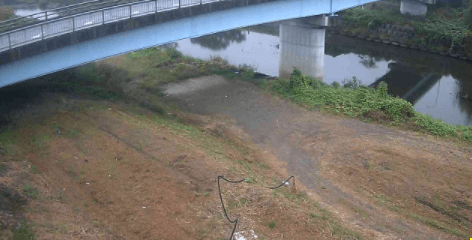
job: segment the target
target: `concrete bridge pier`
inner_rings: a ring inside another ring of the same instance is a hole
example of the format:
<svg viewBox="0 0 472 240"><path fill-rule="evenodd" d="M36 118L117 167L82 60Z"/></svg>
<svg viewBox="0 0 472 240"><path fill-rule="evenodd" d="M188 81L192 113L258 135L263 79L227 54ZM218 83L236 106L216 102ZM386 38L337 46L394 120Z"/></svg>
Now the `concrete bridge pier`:
<svg viewBox="0 0 472 240"><path fill-rule="evenodd" d="M402 0L401 3L400 10L402 14L408 14L416 16L425 16L427 12L428 8L428 4L435 4L437 0Z"/></svg>
<svg viewBox="0 0 472 240"><path fill-rule="evenodd" d="M299 69L305 75L312 76L319 79L323 79L324 67L325 43L325 30L329 19L325 16L314 16L305 18L286 21L281 23L279 29L280 48L279 69L279 77L288 79L295 68Z"/></svg>

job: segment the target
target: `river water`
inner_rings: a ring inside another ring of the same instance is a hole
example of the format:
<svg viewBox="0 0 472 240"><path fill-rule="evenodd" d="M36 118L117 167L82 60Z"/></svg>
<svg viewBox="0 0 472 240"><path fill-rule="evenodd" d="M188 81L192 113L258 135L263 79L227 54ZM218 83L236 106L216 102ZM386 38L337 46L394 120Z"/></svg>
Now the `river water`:
<svg viewBox="0 0 472 240"><path fill-rule="evenodd" d="M341 83L346 79L358 78L364 85L376 86L380 81L388 82L390 94L406 99L414 105L416 111L432 116L451 124L472 125L472 64L461 60L373 42L326 33L325 61L323 81L329 84L335 81ZM176 42L177 49L185 55L206 60L215 57L220 57L237 66L250 65L259 72L272 76L279 76L280 49L277 24L271 24L242 30L234 30L194 39L187 39Z"/></svg>
<svg viewBox="0 0 472 240"><path fill-rule="evenodd" d="M353 38L326 33L326 39L323 81L329 84L335 81L341 83L346 79L358 78L364 85L376 86L380 81L388 82L390 94L406 99L414 105L416 111L426 114L451 124L472 125L472 64L461 60L382 44ZM198 38L181 40L176 43L177 49L185 55L206 60L216 57L220 57L237 66L249 65L261 73L272 76L279 76L279 64L281 60L280 43L278 35L279 27L277 23L271 23L266 25L250 27L243 30L232 30ZM22 16L28 15L43 11L36 5L26 6L13 6L17 15Z"/></svg>

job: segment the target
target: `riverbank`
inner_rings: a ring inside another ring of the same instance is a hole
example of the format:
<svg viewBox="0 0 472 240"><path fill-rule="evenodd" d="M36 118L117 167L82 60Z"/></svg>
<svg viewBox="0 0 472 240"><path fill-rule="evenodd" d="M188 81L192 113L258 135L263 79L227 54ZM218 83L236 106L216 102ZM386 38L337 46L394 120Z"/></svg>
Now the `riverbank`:
<svg viewBox="0 0 472 240"><path fill-rule="evenodd" d="M300 181L294 188L293 181L275 190L268 189L289 178L275 157L248 141L241 130L221 116L200 116L178 112L170 115L155 113L133 102L92 100L86 95L44 92L39 96L29 96L25 100L29 107L17 109L15 113L22 116L21 120L1 125L0 136L0 236L2 240L68 239L71 235L75 239L102 239L106 240L127 239L228 239L234 226L225 218L216 181L218 176L223 176L231 180L248 179L238 185L221 181L221 195L230 218L239 220L235 235L249 240L262 239L289 239L347 239L365 239L362 235L317 201L310 198Z"/></svg>
<svg viewBox="0 0 472 240"><path fill-rule="evenodd" d="M431 7L426 18L401 15L399 11L399 4L390 2L382 2L367 5L363 8L356 8L343 11L338 17L332 18L328 30L330 32L391 45L444 55L465 60L472 60L472 37L469 28L471 23L467 20L470 14L470 5L465 5L458 8L453 8L445 6L441 7Z"/></svg>
<svg viewBox="0 0 472 240"><path fill-rule="evenodd" d="M388 84L378 86L377 90L364 86L355 78L349 82L344 82L342 86L335 81L331 86L300 73L289 81L282 80L270 81L259 79L252 69L243 69L230 65L221 58L215 58L210 61L203 61L184 56L173 48L166 49L151 48L84 66L72 71L66 71L50 75L47 81L61 91L69 91L84 94L88 94L99 99L115 99L130 98L158 112L178 110L178 106L169 103L162 92L162 86L168 83L212 74L221 75L231 79L240 78L261 85L265 89L271 89L286 98L310 107L320 107L331 112L343 114L347 116L388 125L393 125L408 131L416 131L453 140L457 140L472 144L472 134L471 127L459 125L451 125L421 113L416 112L411 104L405 100L387 95ZM57 81L57 79L64 79L67 74L68 81Z"/></svg>
<svg viewBox="0 0 472 240"><path fill-rule="evenodd" d="M384 124L399 126L401 129L417 131L438 136L442 136L453 139L458 139L472 144L472 128L467 126L454 126L415 111L412 105L407 101L399 98L395 98L387 94L387 84L383 82L375 89L360 85L356 78L348 82L344 82L343 87L335 81L332 85L328 85L320 81L310 77L302 75L298 70L294 70L289 81L283 80L269 83L267 87L280 94L285 98L293 101L307 107L318 107L336 113Z"/></svg>
<svg viewBox="0 0 472 240"><path fill-rule="evenodd" d="M470 181L472 151L469 144L365 122L321 111L313 111L285 99L272 90L276 83L290 87L290 82L258 80L252 70L236 68L219 59L204 61L186 57L174 50L161 47L134 52L13 86L3 93L0 140L0 178L5 184L1 186L19 199L18 208L10 211L15 218L0 218L13 220L0 230L11 237L19 223L23 227L20 232L41 239L63 238L70 235L90 239L118 239L164 237L172 239L224 239L232 229L221 210L215 176L224 175L232 180L247 178L246 185L223 185L223 196L231 217L241 219L237 231L250 240L256 235L261 239L346 239L462 239L470 235L472 198L466 194L472 190ZM347 96L371 98L375 95L395 103L401 101L386 97L384 90L357 89L351 82L352 88L333 87ZM295 193L289 188L274 192L266 188L285 179L294 174L297 182ZM306 94L321 83L298 76L291 85ZM379 108L387 117L383 124L390 124L396 116ZM348 105L328 106L344 113ZM6 203L17 204L11 198L0 196ZM399 123L408 114L398 114ZM390 104L391 109L401 105ZM17 98L26 92L27 97Z"/></svg>

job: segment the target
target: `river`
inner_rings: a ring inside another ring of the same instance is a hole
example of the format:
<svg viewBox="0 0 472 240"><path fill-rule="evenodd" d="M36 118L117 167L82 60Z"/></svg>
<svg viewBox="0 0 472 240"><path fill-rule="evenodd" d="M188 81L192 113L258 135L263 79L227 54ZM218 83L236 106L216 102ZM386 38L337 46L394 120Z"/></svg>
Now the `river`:
<svg viewBox="0 0 472 240"><path fill-rule="evenodd" d="M373 42L326 33L326 39L323 81L329 84L335 81L341 83L346 79L358 78L363 84L376 86L380 81L388 82L390 94L406 99L414 105L415 110L454 125L458 124L472 126L472 65L461 60L423 52L391 46ZM181 40L176 43L177 49L185 55L206 60L216 57L220 57L237 66L251 66L258 72L272 76L279 76L280 52L280 43L278 35L279 28L277 23L271 23L266 25L251 27L241 30L232 30L198 38ZM43 11L37 6L32 5L28 7L14 7L16 15L23 16Z"/></svg>
<svg viewBox="0 0 472 240"><path fill-rule="evenodd" d="M323 81L329 84L335 81L341 83L346 79L358 78L364 85L371 85L375 86L381 81L388 82L390 94L406 99L414 105L415 110L454 125L458 124L472 126L472 67L470 63L461 60L383 44L326 33L325 61ZM272 76L279 76L280 49L279 44L278 27L275 23L241 30L234 30L194 39L181 40L176 43L177 49L186 55L196 58L208 60L214 57L220 57L237 66L250 65L258 72Z"/></svg>

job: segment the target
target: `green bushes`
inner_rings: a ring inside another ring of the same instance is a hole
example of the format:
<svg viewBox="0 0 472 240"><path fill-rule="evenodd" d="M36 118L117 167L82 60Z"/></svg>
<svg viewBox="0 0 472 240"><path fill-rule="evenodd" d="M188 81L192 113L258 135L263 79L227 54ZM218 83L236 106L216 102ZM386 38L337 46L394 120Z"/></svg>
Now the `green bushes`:
<svg viewBox="0 0 472 240"><path fill-rule="evenodd" d="M397 123L403 118L412 116L414 112L412 105L408 102L402 99L392 97L387 94L387 85L383 83L376 89L365 87L360 85L357 78L350 82L345 82L343 88L339 87L338 84L328 85L314 78L302 75L299 70L294 70L288 83L286 81L280 80L272 86L274 90L288 98L305 105L314 106L326 106L336 112L342 113L354 117L358 117L364 115L365 113L374 111L383 112L387 118L393 121L393 123Z"/></svg>
<svg viewBox="0 0 472 240"><path fill-rule="evenodd" d="M373 29L377 28L381 24L397 24L400 26L414 27L418 36L416 37L431 39L446 40L450 39L455 44L461 44L464 37L467 35L468 31L470 16L470 10L462 8L445 8L437 9L432 13L428 14L426 17L410 16L400 14L398 10L382 9L354 8L346 10L342 16L344 20L358 23L361 26Z"/></svg>
<svg viewBox="0 0 472 240"><path fill-rule="evenodd" d="M468 30L472 30L472 7L468 10L470 11L467 11L464 17L464 19L466 26L470 29Z"/></svg>
<svg viewBox="0 0 472 240"><path fill-rule="evenodd" d="M368 118L387 122L393 125L403 124L408 125L413 125L415 129L423 130L434 135L455 137L472 143L472 128L465 126L454 126L415 111L412 105L407 101L387 94L387 84L383 82L379 84L377 89L366 87L361 85L359 80L355 78L350 81L345 81L342 88L338 83L328 85L311 77L302 75L300 71L296 69L292 74L289 81L281 80L274 82L270 85L272 89L286 98L307 106L317 106L353 117Z"/></svg>

